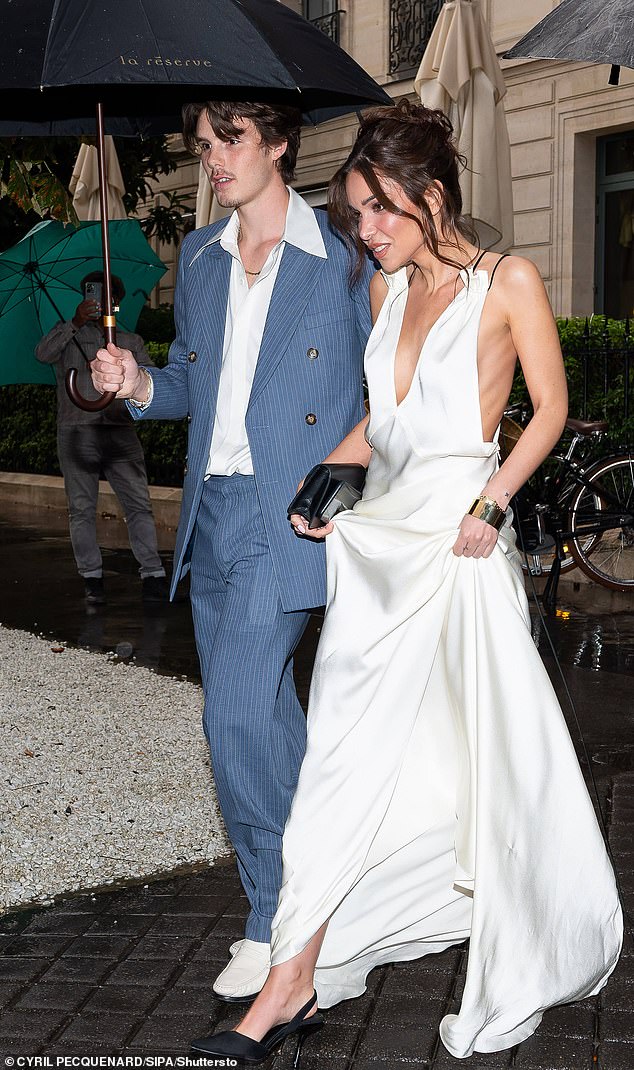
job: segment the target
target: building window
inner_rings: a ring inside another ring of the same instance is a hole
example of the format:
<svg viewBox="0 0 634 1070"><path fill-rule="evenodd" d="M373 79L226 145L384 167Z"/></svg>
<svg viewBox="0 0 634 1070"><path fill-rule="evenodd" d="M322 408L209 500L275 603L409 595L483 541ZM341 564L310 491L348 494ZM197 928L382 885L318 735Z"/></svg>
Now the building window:
<svg viewBox="0 0 634 1070"><path fill-rule="evenodd" d="M340 43L341 16L343 12L337 8L337 0L303 0L303 15L336 43Z"/></svg>
<svg viewBox="0 0 634 1070"><path fill-rule="evenodd" d="M408 78L416 73L437 18L443 5L443 0L390 0L390 49L389 74L401 78Z"/></svg>
<svg viewBox="0 0 634 1070"><path fill-rule="evenodd" d="M634 317L634 131L599 139L597 143L597 209L596 311L613 318Z"/></svg>

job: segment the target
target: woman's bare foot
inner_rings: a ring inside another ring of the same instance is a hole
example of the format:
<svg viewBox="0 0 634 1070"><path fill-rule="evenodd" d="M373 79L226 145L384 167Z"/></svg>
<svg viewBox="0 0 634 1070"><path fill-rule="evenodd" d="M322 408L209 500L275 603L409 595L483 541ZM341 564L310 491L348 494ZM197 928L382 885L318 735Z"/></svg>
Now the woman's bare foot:
<svg viewBox="0 0 634 1070"><path fill-rule="evenodd" d="M259 1042L273 1026L291 1021L306 1004L310 1001L314 991L314 977L316 963L328 923L326 921L310 940L302 952L292 958L272 967L265 985L246 1014L235 1028L235 1031ZM305 1018L311 1017L317 1010L316 1002Z"/></svg>
<svg viewBox="0 0 634 1070"><path fill-rule="evenodd" d="M310 999L313 993L313 983L303 978L297 978L293 981L284 977L277 978L273 970L266 983L254 1002L238 1025L234 1027L235 1031L258 1041L274 1026L290 1021ZM306 1017L312 1016L317 1010L316 1004Z"/></svg>

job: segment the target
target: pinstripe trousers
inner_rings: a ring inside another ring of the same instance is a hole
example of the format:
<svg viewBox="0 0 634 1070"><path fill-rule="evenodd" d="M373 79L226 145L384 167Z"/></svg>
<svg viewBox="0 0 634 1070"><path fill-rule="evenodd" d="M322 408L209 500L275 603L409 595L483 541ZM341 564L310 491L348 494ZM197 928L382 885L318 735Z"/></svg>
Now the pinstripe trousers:
<svg viewBox="0 0 634 1070"><path fill-rule="evenodd" d="M283 612L253 476L213 476L206 480L197 517L191 560L191 599L197 648L201 666L205 700L203 719L222 814L237 857L240 876L251 907L244 934L250 939L268 943L281 881L281 840L305 750L306 732L305 718L294 688L292 655L308 622L307 611Z"/></svg>

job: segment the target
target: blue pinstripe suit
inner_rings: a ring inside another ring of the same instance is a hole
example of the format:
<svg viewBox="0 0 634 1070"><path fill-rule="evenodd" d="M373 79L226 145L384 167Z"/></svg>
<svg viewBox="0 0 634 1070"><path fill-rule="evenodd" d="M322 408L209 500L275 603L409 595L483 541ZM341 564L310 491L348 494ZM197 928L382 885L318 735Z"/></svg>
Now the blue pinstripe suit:
<svg viewBox="0 0 634 1070"><path fill-rule="evenodd" d="M287 505L304 473L325 457L363 415L362 355L370 328L368 285L370 271L352 291L348 284L349 254L321 211L315 211L328 256L325 260L286 243L271 299L245 421L255 476L205 477L215 416L232 258L213 237L227 224L224 220L187 236L181 250L175 300L176 336L166 369L151 369L155 389L151 406L136 417L190 418L188 460L175 553L172 589L190 567L192 608L205 694L204 728L209 742L220 804L251 906L245 935L252 940L268 941L281 878L281 838L305 746L305 723L292 680L292 655L308 620L307 610L325 602L324 547L295 537L286 518Z"/></svg>

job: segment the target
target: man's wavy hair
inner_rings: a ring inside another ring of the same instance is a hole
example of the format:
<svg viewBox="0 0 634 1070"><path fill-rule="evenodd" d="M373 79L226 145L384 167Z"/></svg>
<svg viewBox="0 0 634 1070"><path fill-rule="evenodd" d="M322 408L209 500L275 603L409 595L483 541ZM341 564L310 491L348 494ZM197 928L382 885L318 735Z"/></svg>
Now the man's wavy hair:
<svg viewBox="0 0 634 1070"><path fill-rule="evenodd" d="M381 205L389 212L411 219L419 226L425 245L440 262L460 268L460 263L439 250L440 242L454 244L462 237L479 247L478 237L470 223L462 214L462 199L458 174L465 164L454 143L452 125L443 113L402 99L396 106L375 108L363 113L354 145L347 159L330 182L328 204L329 219L357 255L352 274L357 281L367 256L367 250L359 235L357 215L348 202L346 179L353 172L360 174ZM396 183L419 210L419 217L395 205L384 187L385 180ZM439 200L440 213L436 224L425 197L435 189Z"/></svg>
<svg viewBox="0 0 634 1070"><path fill-rule="evenodd" d="M301 113L298 109L287 106L274 106L262 103L209 101L204 103L189 103L182 106L184 146L191 152L197 154L196 130L199 117L204 112L217 137L225 141L239 135L241 129L235 125L238 120L250 120L257 130L263 145L270 149L286 140L287 144L285 152L275 163L284 182L288 184L294 179L301 134Z"/></svg>

